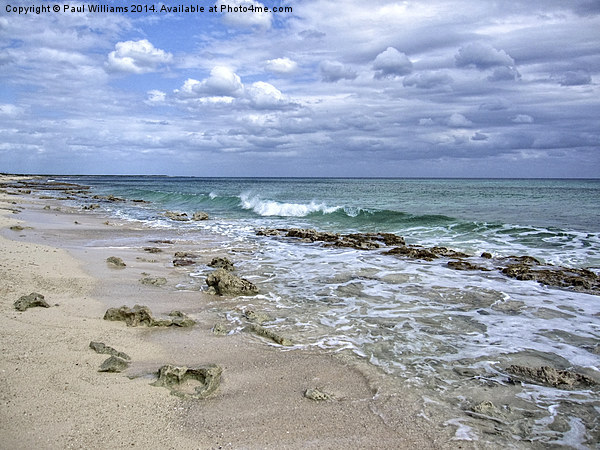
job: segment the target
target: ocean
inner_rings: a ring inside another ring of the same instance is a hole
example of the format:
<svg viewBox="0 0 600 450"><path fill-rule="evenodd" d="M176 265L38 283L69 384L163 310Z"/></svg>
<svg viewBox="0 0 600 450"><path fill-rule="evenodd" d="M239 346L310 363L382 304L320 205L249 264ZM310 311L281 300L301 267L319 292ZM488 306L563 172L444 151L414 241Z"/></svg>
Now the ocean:
<svg viewBox="0 0 600 450"><path fill-rule="evenodd" d="M339 233L387 232L403 236L409 245L444 246L476 257L486 251L495 257L530 255L545 263L573 268L587 268L600 275L600 180L488 179L395 179L187 178L152 176L79 176L53 179L91 186L93 193L150 202L99 202L104 213L123 220L141 222L151 228L173 231L173 237L190 230L204 232L235 261L238 273L258 285L261 292L253 301L275 318L272 323L281 334L292 337L296 348L318 348L328 352L346 352L377 367L383 372L422 393L425 416L428 407L442 408L449 419L446 425L456 427L456 439L475 440L488 445L588 448L596 448L600 439L600 403L597 387L568 389L515 380L506 369L513 364L574 370L600 380L600 297L506 277L498 271L457 271L448 267L446 257L428 261L383 254L385 249L365 250L332 247L285 237L257 236L257 228L308 228ZM166 210L188 213L207 211L211 220L178 222L163 217ZM190 268L188 289L205 289L204 279L211 269L200 264ZM229 318L232 325L241 323L234 313Z"/></svg>

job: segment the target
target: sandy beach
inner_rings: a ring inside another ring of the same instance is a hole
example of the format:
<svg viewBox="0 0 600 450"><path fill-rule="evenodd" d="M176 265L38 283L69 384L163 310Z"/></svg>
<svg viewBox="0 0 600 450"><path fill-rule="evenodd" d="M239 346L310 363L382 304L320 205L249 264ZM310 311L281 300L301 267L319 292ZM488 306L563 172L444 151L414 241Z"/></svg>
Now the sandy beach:
<svg viewBox="0 0 600 450"><path fill-rule="evenodd" d="M172 264L174 251L194 251L205 262L224 252L211 247L209 238L201 242L183 235L173 243L151 243L149 230L92 212L69 209L54 199L41 199L38 192L25 193L8 189L0 194L0 338L2 345L2 373L0 434L3 448L307 448L461 448L471 444L452 440L455 429L421 413L422 400L377 370L343 353L335 355L300 349L287 350L251 333L236 331L222 337L212 332L214 326L230 312L251 303L252 299L221 297L185 288L188 273ZM223 369L218 389L205 399L183 398L171 394L168 388L152 386L159 368L166 364L191 367L215 364ZM108 307L147 305L155 317L165 318L171 310L177 309L197 322L193 327L128 327L123 322L102 320ZM130 366L121 373L97 372L107 355L95 353L89 346L91 341L101 342L131 356ZM31 292L42 294L51 307L17 311L12 303ZM144 285L139 280L145 276L164 277L168 282L163 286ZM329 400L311 400L304 395L311 388L331 395ZM127 263L124 269L112 268L105 260L114 255ZM163 250L154 254L143 250L150 245Z"/></svg>

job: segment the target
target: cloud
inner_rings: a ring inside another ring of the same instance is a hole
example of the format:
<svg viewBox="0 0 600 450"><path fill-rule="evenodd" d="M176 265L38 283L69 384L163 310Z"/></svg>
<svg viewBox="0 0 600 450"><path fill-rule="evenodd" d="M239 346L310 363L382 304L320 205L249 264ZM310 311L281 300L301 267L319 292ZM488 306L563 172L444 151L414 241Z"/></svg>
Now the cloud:
<svg viewBox="0 0 600 450"><path fill-rule="evenodd" d="M154 105L161 104L165 103L166 97L166 93L159 90L151 90L147 92L147 96L146 103L150 105Z"/></svg>
<svg viewBox="0 0 600 450"><path fill-rule="evenodd" d="M277 74L285 75L293 73L297 70L298 64L294 61L286 57L282 58L279 58L268 60L265 66L267 70Z"/></svg>
<svg viewBox="0 0 600 450"><path fill-rule="evenodd" d="M563 74L559 77L559 81L562 86L571 86L584 85L591 84L591 76L588 71L582 70L575 71L568 71Z"/></svg>
<svg viewBox="0 0 600 450"><path fill-rule="evenodd" d="M182 98L215 97L240 97L244 92L244 87L239 76L229 68L222 66L216 66L211 71L209 77L201 81L189 78L184 83L181 89L174 91L176 95Z"/></svg>
<svg viewBox="0 0 600 450"><path fill-rule="evenodd" d="M488 135L485 134L480 132L476 132L471 138L472 141L485 141L489 139Z"/></svg>
<svg viewBox="0 0 600 450"><path fill-rule="evenodd" d="M475 42L466 45L460 48L458 52L455 56L455 63L457 67L475 67L478 69L483 70L499 66L514 66L515 62L504 50L498 50L488 44L486 44Z"/></svg>
<svg viewBox="0 0 600 450"><path fill-rule="evenodd" d="M510 119L514 123L520 124L527 123L533 123L534 121L533 117L529 115L523 114L519 114Z"/></svg>
<svg viewBox="0 0 600 450"><path fill-rule="evenodd" d="M172 54L156 48L146 39L135 41L130 41L118 42L115 46L115 50L109 53L106 66L109 71L133 73L134 74L139 74L157 71L162 65L170 63L173 59Z"/></svg>
<svg viewBox="0 0 600 450"><path fill-rule="evenodd" d="M343 79L352 80L356 79L358 75L352 68L346 66L341 63L334 61L322 61L319 67L320 69L322 80L326 82L336 82Z"/></svg>
<svg viewBox="0 0 600 450"><path fill-rule="evenodd" d="M375 78L379 79L383 78L400 76L409 74L412 70L412 63L406 55L400 52L395 47L388 47L386 50L378 54L373 63L373 69L376 71Z"/></svg>
<svg viewBox="0 0 600 450"><path fill-rule="evenodd" d="M432 89L441 86L445 86L450 84L454 81L451 76L444 72L422 72L406 76L403 81L403 86L413 86L422 89Z"/></svg>
<svg viewBox="0 0 600 450"><path fill-rule="evenodd" d="M290 100L271 84L260 81L254 83L246 89L247 97L254 108L259 109L280 109L288 107L290 104Z"/></svg>
<svg viewBox="0 0 600 450"><path fill-rule="evenodd" d="M469 127L473 125L474 124L463 115L458 113L454 113L448 118L447 123L447 125L453 128L464 128Z"/></svg>
<svg viewBox="0 0 600 450"><path fill-rule="evenodd" d="M268 12L258 12L250 10L246 10L246 12L235 11L234 8L247 8L252 7L257 8L265 8L265 5L259 2L252 0L219 0L216 4L220 12L222 6L231 7L232 11L225 10L223 13L223 22L228 25L239 28L255 28L265 30L271 28L272 22L272 13Z"/></svg>
<svg viewBox="0 0 600 450"><path fill-rule="evenodd" d="M498 81L512 81L520 79L521 75L515 67L503 66L505 67L499 67L495 68L492 74L488 78L489 81L497 82Z"/></svg>
<svg viewBox="0 0 600 450"><path fill-rule="evenodd" d="M11 117L15 117L20 115L24 112L22 108L12 104L0 104L0 116Z"/></svg>

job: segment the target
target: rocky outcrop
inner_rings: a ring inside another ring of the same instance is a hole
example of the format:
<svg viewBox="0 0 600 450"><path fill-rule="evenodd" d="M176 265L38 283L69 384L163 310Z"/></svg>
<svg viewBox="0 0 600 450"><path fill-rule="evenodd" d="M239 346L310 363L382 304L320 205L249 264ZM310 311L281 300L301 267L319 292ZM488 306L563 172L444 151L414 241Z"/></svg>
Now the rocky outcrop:
<svg viewBox="0 0 600 450"><path fill-rule="evenodd" d="M341 234L330 232L321 232L314 229L306 229L293 228L289 229L260 229L255 232L260 236L276 236L285 235L285 237L297 238L307 242L325 242L328 246L353 248L363 250L369 250L379 248L383 245L387 246L396 245L404 245L404 238L391 233L363 233Z"/></svg>
<svg viewBox="0 0 600 450"><path fill-rule="evenodd" d="M113 256L111 256L106 259L107 264L111 267L116 268L124 268L127 266L126 265L121 258Z"/></svg>
<svg viewBox="0 0 600 450"><path fill-rule="evenodd" d="M18 300L14 302L14 307L19 311L24 311L29 308L36 307L40 307L49 308L50 306L45 300L43 295L38 293L34 292L28 295L21 296Z"/></svg>
<svg viewBox="0 0 600 450"><path fill-rule="evenodd" d="M193 214L192 220L197 221L209 220L209 215L205 212L201 211L198 211Z"/></svg>
<svg viewBox="0 0 600 450"><path fill-rule="evenodd" d="M177 221L188 221L190 220L186 213L182 213L171 211L165 211L164 216L172 220Z"/></svg>
<svg viewBox="0 0 600 450"><path fill-rule="evenodd" d="M115 356L111 356L103 362L98 371L99 372L104 372L119 373L126 369L130 365L129 361L119 357Z"/></svg>
<svg viewBox="0 0 600 450"><path fill-rule="evenodd" d="M600 294L600 277L593 272L585 269L575 269L550 266L538 267L525 264L512 264L502 269L502 273L511 278L519 280L533 280L545 285L569 289L577 291Z"/></svg>
<svg viewBox="0 0 600 450"><path fill-rule="evenodd" d="M222 268L220 268L208 275L206 281L207 285L213 288L218 295L236 296L256 295L259 291L258 289L254 284L247 280L236 276Z"/></svg>
<svg viewBox="0 0 600 450"><path fill-rule="evenodd" d="M190 266L195 264L195 261L191 259L179 258L173 260L173 266L177 267L181 267Z"/></svg>
<svg viewBox="0 0 600 450"><path fill-rule="evenodd" d="M429 261L442 257L455 258L464 258L469 257L469 255L449 249L445 247L435 247L427 248L416 246L400 246L383 253L389 255L398 255L416 259L421 259Z"/></svg>
<svg viewBox="0 0 600 450"><path fill-rule="evenodd" d="M146 247L143 249L145 252L152 253L158 253L162 252L162 249L157 247Z"/></svg>
<svg viewBox="0 0 600 450"><path fill-rule="evenodd" d="M262 337L269 339L278 344L284 346L292 346L293 344L291 340L278 334L271 329L263 327L257 324L250 324L244 329L247 331Z"/></svg>
<svg viewBox="0 0 600 450"><path fill-rule="evenodd" d="M222 371L222 367L213 364L194 368L181 367L170 365L165 365L160 368L158 372L158 380L151 385L161 387L165 387L171 390L171 394L176 396L203 399L214 393L219 388Z"/></svg>
<svg viewBox="0 0 600 450"><path fill-rule="evenodd" d="M118 351L112 347L108 346L103 343L99 342L91 341L89 347L97 353L100 354L106 354L120 358L126 360L132 359L126 353Z"/></svg>
<svg viewBox="0 0 600 450"><path fill-rule="evenodd" d="M142 284L156 286L162 286L167 284L167 281L165 277L145 277L139 280Z"/></svg>
<svg viewBox="0 0 600 450"><path fill-rule="evenodd" d="M221 268L226 270L230 272L234 271L234 266L233 264L228 258L224 257L217 257L212 259L208 266L214 268Z"/></svg>
<svg viewBox="0 0 600 450"><path fill-rule="evenodd" d="M574 389L599 385L596 381L585 375L574 372L563 370L558 370L551 367L545 366L537 368L516 365L510 365L506 371L517 377L536 384L540 384L562 389Z"/></svg>
<svg viewBox="0 0 600 450"><path fill-rule="evenodd" d="M160 326L167 327L171 326L184 327L191 327L196 323L181 311L172 311L169 315L170 319L155 319L147 306L136 305L132 308L125 306L118 308L109 308L104 315L104 320L115 321L124 321L127 326L139 326L156 327Z"/></svg>

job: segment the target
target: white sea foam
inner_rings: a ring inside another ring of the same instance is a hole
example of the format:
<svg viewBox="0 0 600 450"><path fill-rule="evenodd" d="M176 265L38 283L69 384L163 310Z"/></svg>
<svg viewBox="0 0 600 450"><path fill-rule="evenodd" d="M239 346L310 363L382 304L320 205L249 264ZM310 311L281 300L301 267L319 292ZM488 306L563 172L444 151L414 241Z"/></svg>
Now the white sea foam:
<svg viewBox="0 0 600 450"><path fill-rule="evenodd" d="M275 201L262 199L260 196L247 193L243 193L240 197L243 209L251 210L262 216L302 217L304 217L312 213L321 212L325 214L330 214L341 208L337 206L330 207L323 203L318 203L312 200L309 204L293 203L283 203Z"/></svg>

